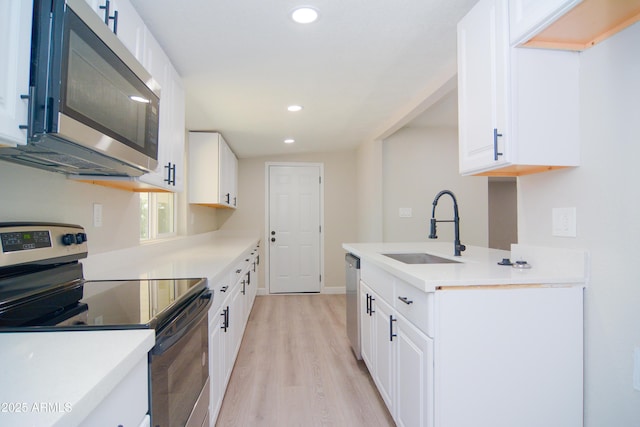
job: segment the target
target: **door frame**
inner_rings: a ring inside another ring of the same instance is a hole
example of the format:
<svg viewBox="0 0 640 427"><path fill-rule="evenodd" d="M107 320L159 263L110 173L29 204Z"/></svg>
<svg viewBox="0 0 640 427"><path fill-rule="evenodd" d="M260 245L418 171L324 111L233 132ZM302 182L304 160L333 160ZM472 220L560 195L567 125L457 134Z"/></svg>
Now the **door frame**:
<svg viewBox="0 0 640 427"><path fill-rule="evenodd" d="M319 220L321 229L319 245L320 263L320 294L324 293L325 282L324 261L324 237L325 233L324 216L324 163L308 162L265 162L265 215L264 236L265 248L264 253L265 259L264 276L266 293L271 295L270 282L270 249L269 245L270 239L269 231L270 219L270 175L269 171L271 166L313 166L319 168L320 180L319 206L320 212ZM273 294L274 295L287 295L281 293Z"/></svg>

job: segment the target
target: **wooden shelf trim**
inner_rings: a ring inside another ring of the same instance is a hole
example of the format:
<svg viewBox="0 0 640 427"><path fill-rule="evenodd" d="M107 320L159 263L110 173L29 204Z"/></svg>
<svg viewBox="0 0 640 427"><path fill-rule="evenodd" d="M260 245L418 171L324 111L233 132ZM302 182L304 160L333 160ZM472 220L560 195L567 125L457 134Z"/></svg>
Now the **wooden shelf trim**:
<svg viewBox="0 0 640 427"><path fill-rule="evenodd" d="M530 47L581 51L589 48L633 24L640 21L640 0L585 0L530 40L523 44L523 46Z"/></svg>

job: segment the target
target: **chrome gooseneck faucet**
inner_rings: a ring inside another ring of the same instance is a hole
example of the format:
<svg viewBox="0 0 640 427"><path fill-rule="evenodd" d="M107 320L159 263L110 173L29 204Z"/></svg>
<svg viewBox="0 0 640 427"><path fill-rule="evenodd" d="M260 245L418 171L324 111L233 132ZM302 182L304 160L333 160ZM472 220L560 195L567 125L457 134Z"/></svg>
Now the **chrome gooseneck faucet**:
<svg viewBox="0 0 640 427"><path fill-rule="evenodd" d="M431 239L437 239L436 228L437 222L454 222L455 235L454 246L454 256L460 256L462 251L466 249L465 245L461 244L459 233L459 226L460 218L459 218L457 201L455 196L450 190L443 190L438 193L434 199L433 204L432 216L430 222L430 233L428 237ZM450 195L453 200L454 216L453 220L436 220L435 213L436 208L439 198L445 194Z"/></svg>

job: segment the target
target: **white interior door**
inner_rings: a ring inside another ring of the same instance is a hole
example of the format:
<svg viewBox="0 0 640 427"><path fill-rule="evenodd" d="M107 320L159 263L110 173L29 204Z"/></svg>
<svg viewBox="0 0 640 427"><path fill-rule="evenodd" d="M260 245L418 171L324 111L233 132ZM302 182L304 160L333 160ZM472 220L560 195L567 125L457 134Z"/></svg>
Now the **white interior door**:
<svg viewBox="0 0 640 427"><path fill-rule="evenodd" d="M268 220L269 268L269 285L270 293L320 292L321 276L321 254L320 249L321 237L321 201L320 165L269 165L269 216Z"/></svg>

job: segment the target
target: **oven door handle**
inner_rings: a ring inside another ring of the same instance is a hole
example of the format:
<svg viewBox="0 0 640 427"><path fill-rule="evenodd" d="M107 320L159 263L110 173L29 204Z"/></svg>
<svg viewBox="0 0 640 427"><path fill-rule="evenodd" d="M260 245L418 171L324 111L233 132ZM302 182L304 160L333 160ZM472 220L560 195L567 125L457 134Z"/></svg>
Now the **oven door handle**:
<svg viewBox="0 0 640 427"><path fill-rule="evenodd" d="M212 293L208 291L198 297L200 299L204 299L208 300L205 304L201 304L195 312L184 311L179 316L172 320L170 324L157 336L155 345L151 351L151 354L157 356L161 355L171 348L175 344L194 327L198 323L205 317L212 302Z"/></svg>

